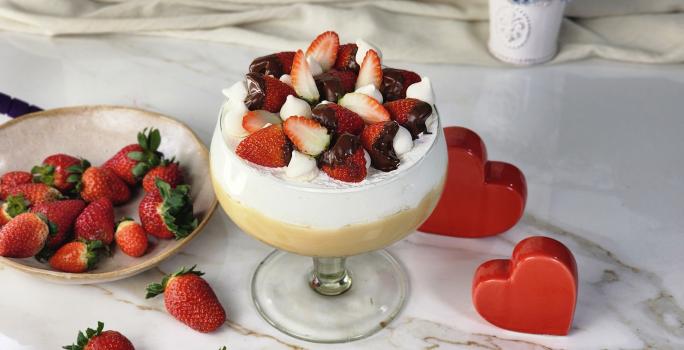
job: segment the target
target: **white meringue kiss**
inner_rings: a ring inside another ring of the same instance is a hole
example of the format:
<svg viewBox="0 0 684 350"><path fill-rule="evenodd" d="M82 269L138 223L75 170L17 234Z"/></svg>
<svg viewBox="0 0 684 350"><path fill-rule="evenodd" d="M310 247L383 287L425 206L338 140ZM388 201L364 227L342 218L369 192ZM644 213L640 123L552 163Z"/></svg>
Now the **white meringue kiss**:
<svg viewBox="0 0 684 350"><path fill-rule="evenodd" d="M413 147L413 141L412 137L410 133L406 128L400 126L393 140L393 147L397 155L402 155L410 151Z"/></svg>
<svg viewBox="0 0 684 350"><path fill-rule="evenodd" d="M282 82L290 86L292 86L292 80L290 75L288 74L284 74L278 79Z"/></svg>
<svg viewBox="0 0 684 350"><path fill-rule="evenodd" d="M378 47L368 42L363 39L356 39L357 50L355 58L358 65L361 65L366 53L369 49L373 49L378 55L381 60L382 58L382 53Z"/></svg>
<svg viewBox="0 0 684 350"><path fill-rule="evenodd" d="M309 118L312 116L311 106L307 102L292 95L288 95L285 102L281 108L280 112L280 116L283 121L287 120L291 116L303 116Z"/></svg>
<svg viewBox="0 0 684 350"><path fill-rule="evenodd" d="M246 137L249 133L242 127L243 116L249 111L242 100L236 100L230 99L223 103L221 110L221 120L223 135L227 134L234 137Z"/></svg>
<svg viewBox="0 0 684 350"><path fill-rule="evenodd" d="M319 74L323 73L323 69L320 64L314 57L310 56L309 56L305 58L307 62L312 75L315 76L319 75Z"/></svg>
<svg viewBox="0 0 684 350"><path fill-rule="evenodd" d="M355 92L364 94L374 99L379 103L382 104L383 102L383 97L380 91L372 84L367 84L369 85L362 86L355 90Z"/></svg>
<svg viewBox="0 0 684 350"><path fill-rule="evenodd" d="M366 168L366 170L370 170L369 169L371 165L371 159L369 154L364 148L364 156Z"/></svg>
<svg viewBox="0 0 684 350"><path fill-rule="evenodd" d="M244 102L248 92L247 91L246 85L244 80L242 80L237 82L230 87L222 90L223 95L231 102Z"/></svg>
<svg viewBox="0 0 684 350"><path fill-rule="evenodd" d="M291 159L286 169L286 176L290 178L302 181L309 181L317 176L319 171L314 158L297 151L293 149Z"/></svg>
<svg viewBox="0 0 684 350"><path fill-rule="evenodd" d="M415 83L409 86L406 91L406 98L414 98L425 102L431 105L435 104L435 98L430 79L427 77L421 77L421 81Z"/></svg>

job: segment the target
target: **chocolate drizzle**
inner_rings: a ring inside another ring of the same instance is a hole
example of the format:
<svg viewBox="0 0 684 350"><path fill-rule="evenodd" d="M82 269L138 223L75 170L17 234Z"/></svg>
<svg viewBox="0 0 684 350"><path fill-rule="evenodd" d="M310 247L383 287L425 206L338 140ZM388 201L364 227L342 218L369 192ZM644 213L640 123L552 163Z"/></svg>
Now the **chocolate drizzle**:
<svg viewBox="0 0 684 350"><path fill-rule="evenodd" d="M403 126L408 129L412 136L414 140L418 138L421 133L430 134L427 130L426 124L426 120L432 115L432 109L431 105L425 102L416 99L417 103L409 112L407 116L407 120Z"/></svg>
<svg viewBox="0 0 684 350"><path fill-rule="evenodd" d="M247 73L246 77L247 95L244 101L246 107L250 110L256 110L261 109L264 103L266 95L265 87L265 83L264 76L258 73Z"/></svg>
<svg viewBox="0 0 684 350"><path fill-rule="evenodd" d="M387 102L405 98L406 87L404 87L404 77L400 69L389 68L385 68L381 71L383 72L383 77L380 89L384 99Z"/></svg>
<svg viewBox="0 0 684 350"><path fill-rule="evenodd" d="M338 137L333 147L323 153L320 159L321 163L332 166L344 164L346 159L354 154L359 147L361 147L361 143L358 137L348 133L344 133Z"/></svg>
<svg viewBox="0 0 684 350"><path fill-rule="evenodd" d="M265 75L270 75L278 78L285 73L281 62L276 53L260 57L253 60L249 67L249 71L252 73L257 73Z"/></svg>
<svg viewBox="0 0 684 350"><path fill-rule="evenodd" d="M312 109L312 118L317 121L323 126L329 130L334 135L337 128L337 119L335 111L329 104L321 104Z"/></svg>
<svg viewBox="0 0 684 350"><path fill-rule="evenodd" d="M377 169L382 171L387 172L397 169L400 161L393 147L393 140L399 129L398 123L392 121L384 124L381 132L372 144L367 150L370 156L372 166Z"/></svg>
<svg viewBox="0 0 684 350"><path fill-rule="evenodd" d="M319 93L323 99L332 102L336 102L347 92L342 85L341 80L337 77L327 72L314 77L314 79Z"/></svg>

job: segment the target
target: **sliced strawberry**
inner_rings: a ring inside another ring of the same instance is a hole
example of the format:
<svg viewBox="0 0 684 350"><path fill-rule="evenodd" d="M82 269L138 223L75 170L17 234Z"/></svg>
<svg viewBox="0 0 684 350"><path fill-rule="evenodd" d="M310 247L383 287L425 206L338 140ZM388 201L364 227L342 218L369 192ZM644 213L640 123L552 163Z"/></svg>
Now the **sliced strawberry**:
<svg viewBox="0 0 684 350"><path fill-rule="evenodd" d="M256 164L267 167L283 167L287 165L291 157L292 147L284 132L281 124L275 124L257 131L242 140L236 149L236 154L242 158Z"/></svg>
<svg viewBox="0 0 684 350"><path fill-rule="evenodd" d="M393 147L393 141L395 136L399 129L398 123L394 121L386 121L369 125L364 129L361 135L361 142L363 146L368 152L371 159L371 163L374 168L387 172L397 169L400 161Z"/></svg>
<svg viewBox="0 0 684 350"><path fill-rule="evenodd" d="M263 128L267 124L278 124L282 123L282 119L277 114L264 110L256 110L247 112L243 117L242 125L244 129L250 133L250 134L254 132Z"/></svg>
<svg viewBox="0 0 684 350"><path fill-rule="evenodd" d="M382 82L380 89L384 99L387 102L405 98L407 88L414 83L421 81L421 79L419 75L411 71L392 68L386 68L382 70Z"/></svg>
<svg viewBox="0 0 684 350"><path fill-rule="evenodd" d="M332 68L336 61L337 55L339 48L339 38L338 34L332 31L326 31L315 38L307 49L306 54L307 57L313 57L321 66L324 72Z"/></svg>
<svg viewBox="0 0 684 350"><path fill-rule="evenodd" d="M298 50L294 56L292 69L291 73L292 85L298 96L311 104L315 104L319 99L320 95L308 64L302 51L303 50Z"/></svg>
<svg viewBox="0 0 684 350"><path fill-rule="evenodd" d="M321 158L322 170L331 177L338 180L348 182L359 182L366 178L367 173L365 153L358 137L350 134L341 134L338 138L334 146L323 154Z"/></svg>
<svg viewBox="0 0 684 350"><path fill-rule="evenodd" d="M432 108L430 104L420 100L412 98L406 98L385 103L384 106L391 116L391 119L396 121L402 126L409 130L414 140L418 138L421 133L428 133L427 130L426 121L432 114Z"/></svg>
<svg viewBox="0 0 684 350"><path fill-rule="evenodd" d="M312 117L334 134L339 135L346 133L349 133L355 135L360 135L365 126L363 119L356 113L335 103L328 103L316 106L312 111Z"/></svg>
<svg viewBox="0 0 684 350"><path fill-rule="evenodd" d="M358 49L357 45L353 43L346 44L340 45L338 52L336 61L334 67L335 69L345 71L350 71L359 72L359 66L355 59L356 54Z"/></svg>
<svg viewBox="0 0 684 350"><path fill-rule="evenodd" d="M338 102L340 105L358 114L363 119L366 124L372 124L378 122L390 120L390 115L384 107L373 98L361 93L348 93Z"/></svg>
<svg viewBox="0 0 684 350"><path fill-rule="evenodd" d="M359 72L355 87L358 88L371 84L379 89L381 85L383 78L383 73L379 57L376 51L371 49L372 50L368 50L362 62Z"/></svg>
<svg viewBox="0 0 684 350"><path fill-rule="evenodd" d="M331 137L327 129L316 121L312 119L301 116L293 116L284 121L284 131L287 136L292 142L297 150L301 152L315 157L324 151L330 143Z"/></svg>

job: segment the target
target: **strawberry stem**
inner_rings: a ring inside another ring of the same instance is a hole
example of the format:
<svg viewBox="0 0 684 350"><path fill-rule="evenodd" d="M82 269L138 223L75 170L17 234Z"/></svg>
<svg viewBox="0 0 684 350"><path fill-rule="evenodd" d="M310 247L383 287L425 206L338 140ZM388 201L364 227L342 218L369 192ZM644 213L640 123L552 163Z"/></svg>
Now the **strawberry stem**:
<svg viewBox="0 0 684 350"><path fill-rule="evenodd" d="M104 323L99 320L96 329L87 328L84 335L83 331L79 331L76 344L68 345L63 347L63 349L70 350L84 350L88 344L89 340L101 334L104 327Z"/></svg>
<svg viewBox="0 0 684 350"><path fill-rule="evenodd" d="M163 200L161 208L161 214L165 224L169 230L174 233L176 239L180 239L189 235L198 226L198 220L194 217L192 201L189 195L190 189L189 185L179 185L174 189L167 183L157 177L155 184L159 191Z"/></svg>

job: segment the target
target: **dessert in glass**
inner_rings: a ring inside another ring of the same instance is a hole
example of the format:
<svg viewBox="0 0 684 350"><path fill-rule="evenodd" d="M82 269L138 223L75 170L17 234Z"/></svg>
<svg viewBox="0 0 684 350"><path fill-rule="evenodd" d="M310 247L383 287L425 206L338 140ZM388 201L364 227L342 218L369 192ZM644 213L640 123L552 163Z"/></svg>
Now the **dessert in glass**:
<svg viewBox="0 0 684 350"><path fill-rule="evenodd" d="M443 189L447 162L446 147L429 79L407 70L382 67L379 49L363 40L341 46L336 32L325 32L317 37L306 51L282 52L258 58L253 61L245 78L224 91L227 98L221 109L211 146L211 175L216 194L223 209L241 229L263 242L277 248L260 263L252 279L252 296L258 311L268 323L291 336L310 341L329 343L350 341L368 336L385 327L401 310L408 293L408 280L400 264L384 248L413 232L431 213Z"/></svg>

